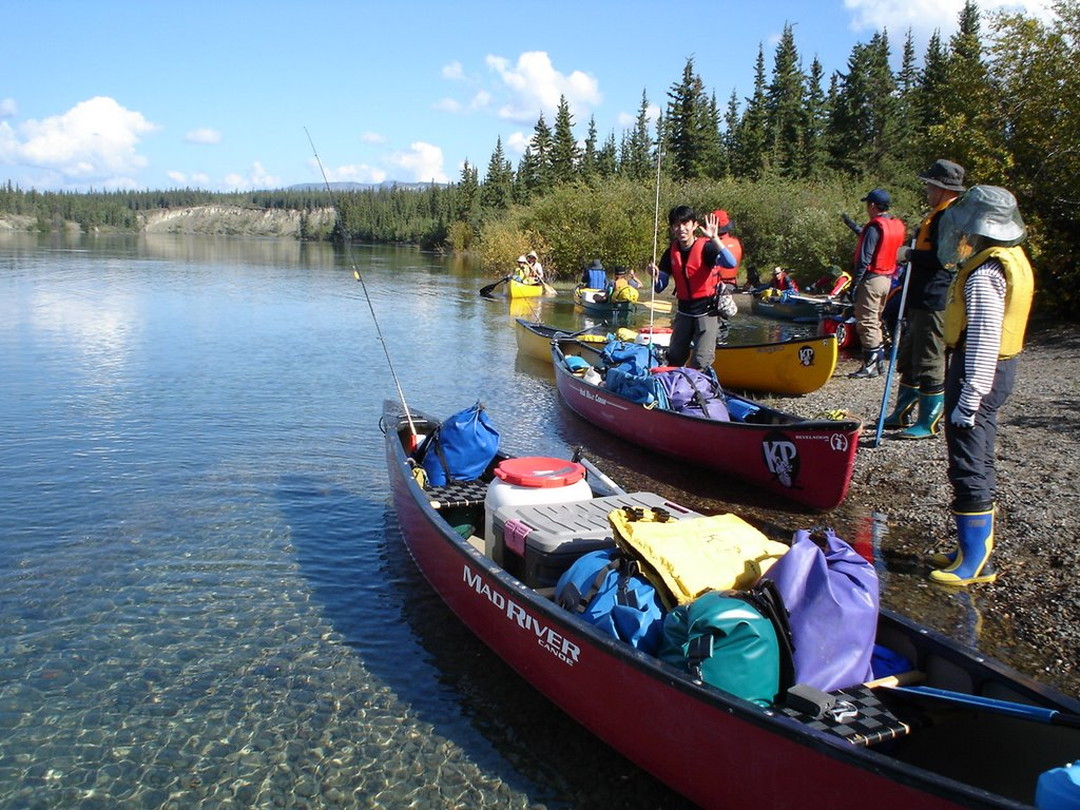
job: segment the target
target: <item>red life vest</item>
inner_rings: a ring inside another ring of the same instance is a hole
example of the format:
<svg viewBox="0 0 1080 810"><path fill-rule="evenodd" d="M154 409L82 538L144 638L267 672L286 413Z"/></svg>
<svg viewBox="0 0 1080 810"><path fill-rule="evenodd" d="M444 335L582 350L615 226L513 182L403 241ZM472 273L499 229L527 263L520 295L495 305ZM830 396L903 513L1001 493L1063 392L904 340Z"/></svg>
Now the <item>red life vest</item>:
<svg viewBox="0 0 1080 810"><path fill-rule="evenodd" d="M675 285L676 297L681 300L691 300L709 297L714 294L717 282L717 267L704 267L702 259L703 249L710 240L701 236L693 242L684 268L681 250L678 243L672 242L670 250L671 275Z"/></svg>
<svg viewBox="0 0 1080 810"><path fill-rule="evenodd" d="M878 215L872 218L861 231L856 245L854 263L858 263L863 241L870 225L877 224L881 232L881 238L869 267L865 271L872 274L892 275L895 271L897 264L897 252L905 240L905 225L899 218Z"/></svg>
<svg viewBox="0 0 1080 810"><path fill-rule="evenodd" d="M742 246L740 240L728 234L722 234L720 237L721 244L730 251L735 259L735 267L729 269L718 264L716 269L719 280L727 284L736 285L739 267L742 261Z"/></svg>

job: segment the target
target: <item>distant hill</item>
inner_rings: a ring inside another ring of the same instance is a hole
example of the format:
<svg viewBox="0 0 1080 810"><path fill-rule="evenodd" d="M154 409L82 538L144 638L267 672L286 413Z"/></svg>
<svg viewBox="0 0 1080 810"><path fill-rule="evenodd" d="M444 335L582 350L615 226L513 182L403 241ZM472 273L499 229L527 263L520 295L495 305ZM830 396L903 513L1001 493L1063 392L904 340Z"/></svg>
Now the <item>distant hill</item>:
<svg viewBox="0 0 1080 810"><path fill-rule="evenodd" d="M358 191L396 188L410 190L424 190L434 185L443 186L447 184L410 182L403 182L388 180L380 183L334 182L328 184L331 191ZM326 189L327 183L305 183L289 186L284 190L291 191L321 191Z"/></svg>

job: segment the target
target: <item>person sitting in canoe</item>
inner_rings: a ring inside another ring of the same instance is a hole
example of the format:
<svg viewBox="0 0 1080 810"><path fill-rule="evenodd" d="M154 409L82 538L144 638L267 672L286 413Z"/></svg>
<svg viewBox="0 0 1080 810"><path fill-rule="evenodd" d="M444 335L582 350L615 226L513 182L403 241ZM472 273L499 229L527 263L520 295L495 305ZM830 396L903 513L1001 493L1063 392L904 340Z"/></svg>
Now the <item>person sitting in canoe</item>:
<svg viewBox="0 0 1080 810"><path fill-rule="evenodd" d="M526 255L520 255L517 260L517 267L512 278L521 283L531 285L538 285L542 283L542 278L535 273L534 269L529 263Z"/></svg>
<svg viewBox="0 0 1080 810"><path fill-rule="evenodd" d="M851 274L844 271L838 266L832 264L827 272L817 280L807 287L807 292L818 292L834 298L840 295L851 286L852 278Z"/></svg>
<svg viewBox="0 0 1080 810"><path fill-rule="evenodd" d="M623 302L636 303L639 299L639 291L642 285L631 270L623 266L616 266L615 271L615 277L613 282L607 286L605 293L598 293L594 298L595 302L608 301L615 303Z"/></svg>
<svg viewBox="0 0 1080 810"><path fill-rule="evenodd" d="M730 269L738 265L736 258L722 243L715 213L706 214L704 225L699 224L696 213L691 207L682 204L669 211L669 225L672 241L657 265L650 263L649 267L654 283L654 291L660 293L666 288L669 280L673 280L678 303L668 355L670 365L688 364L699 369L711 368L715 356L720 317L717 291L725 289L719 279L717 264ZM700 238L696 234L699 229L706 235Z"/></svg>
<svg viewBox="0 0 1080 810"><path fill-rule="evenodd" d="M538 283L544 283L544 272L542 264L539 262L538 255L535 250L530 250L525 256L526 263Z"/></svg>

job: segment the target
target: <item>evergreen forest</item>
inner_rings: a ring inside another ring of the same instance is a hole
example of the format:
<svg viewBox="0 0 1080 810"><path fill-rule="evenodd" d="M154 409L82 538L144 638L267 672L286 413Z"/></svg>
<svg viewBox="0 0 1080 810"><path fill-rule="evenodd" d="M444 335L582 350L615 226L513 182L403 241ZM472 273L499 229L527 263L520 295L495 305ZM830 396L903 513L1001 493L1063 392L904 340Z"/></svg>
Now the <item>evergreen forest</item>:
<svg viewBox="0 0 1080 810"><path fill-rule="evenodd" d="M699 78L692 56L660 101L643 91L634 124L628 131L599 135L594 119L578 123L562 98L550 124L541 113L529 145L515 167L497 138L485 169L466 161L455 184L382 187L352 191L284 190L223 194L190 189L88 193L41 192L0 184L0 213L28 215L42 231L75 221L84 229L136 229L140 211L211 204L310 211L334 204L339 214L332 233L302 227L301 238L410 244L477 255L493 277L506 274L518 254L537 249L551 278L575 279L590 260L641 268L666 246L666 210L683 202L700 211L727 209L745 246L745 266L791 268L800 280L815 280L828 265L849 265L855 241L840 215L864 216L860 198L874 187L886 187L911 234L925 212L925 195L917 175L939 157L964 165L968 184L1002 185L1015 193L1030 234L1025 246L1036 270L1038 308L1074 320L1080 279L1075 260L1080 250L1077 204L1080 193L1080 0L1056 0L1049 22L1014 13L983 14L974 1L965 3L952 37L931 36L924 53L917 53L910 32L897 43L884 31L853 47L844 69L826 77L818 58L804 59L789 24L770 54L759 46L750 95L721 98Z"/></svg>

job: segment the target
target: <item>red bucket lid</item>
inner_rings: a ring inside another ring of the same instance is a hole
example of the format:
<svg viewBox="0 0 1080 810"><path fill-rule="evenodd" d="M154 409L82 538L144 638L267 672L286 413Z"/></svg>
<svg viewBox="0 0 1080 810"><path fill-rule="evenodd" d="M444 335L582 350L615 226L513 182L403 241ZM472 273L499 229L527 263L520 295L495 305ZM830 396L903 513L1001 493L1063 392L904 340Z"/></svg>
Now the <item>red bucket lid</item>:
<svg viewBox="0 0 1080 810"><path fill-rule="evenodd" d="M584 478L586 470L582 464L562 459L543 457L519 457L502 461L495 470L495 475L509 484L521 486L541 488L568 486Z"/></svg>
<svg viewBox="0 0 1080 810"><path fill-rule="evenodd" d="M644 326L637 329L637 332L643 334L668 334L672 333L673 329L672 327L658 327Z"/></svg>

